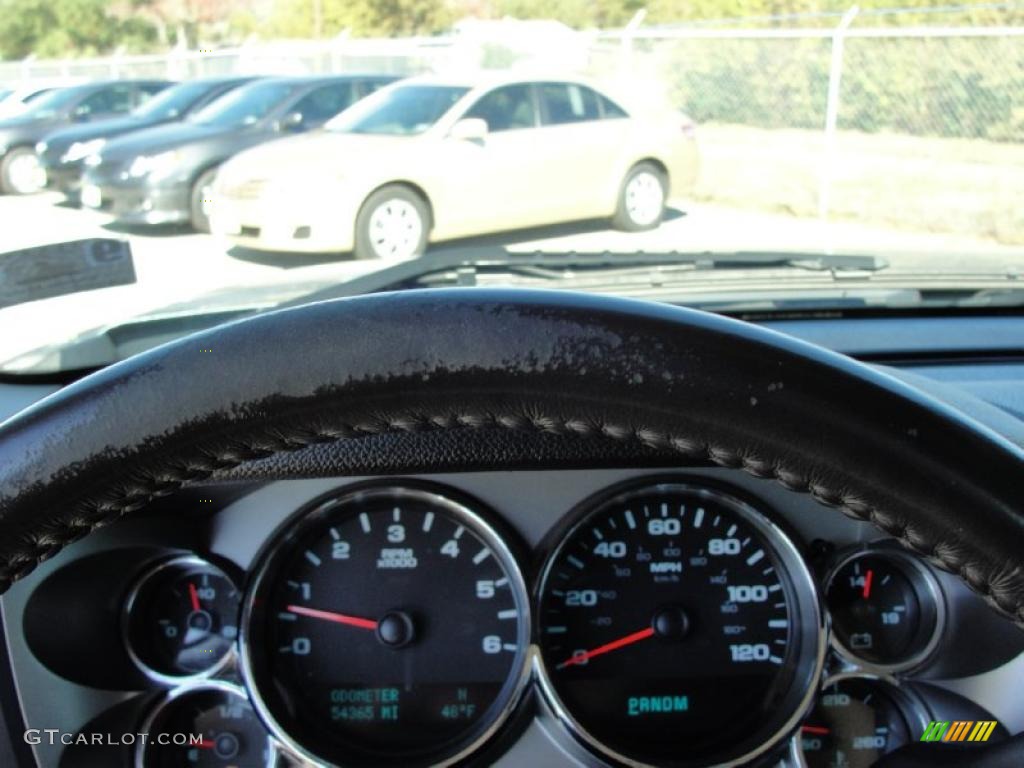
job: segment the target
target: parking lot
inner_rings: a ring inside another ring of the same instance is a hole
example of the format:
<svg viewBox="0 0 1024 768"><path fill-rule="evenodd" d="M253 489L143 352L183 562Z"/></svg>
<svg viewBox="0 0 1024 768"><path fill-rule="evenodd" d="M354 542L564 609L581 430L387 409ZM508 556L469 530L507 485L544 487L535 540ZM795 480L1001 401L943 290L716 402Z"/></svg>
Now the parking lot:
<svg viewBox="0 0 1024 768"><path fill-rule="evenodd" d="M343 254L316 256L248 251L232 247L212 236L197 234L183 228L121 228L104 214L69 207L58 194L49 192L29 197L0 197L0 221L3 225L0 246L4 251L89 237L120 237L130 241L135 261L137 284L47 300L52 309L41 323L37 303L6 309L6 328L18 330L0 335L0 359L6 359L52 341L69 338L86 328L125 320L138 314L198 297L244 286L253 286L345 281L381 267L381 262L354 260ZM891 263L907 268L934 269L934 261L941 253L943 270L955 266L965 271L1005 270L1007 263L1024 268L1024 248L956 235L920 234L862 226L850 221L823 223L818 220L676 201L669 221L654 231L632 234L613 231L600 221L517 232L460 242L458 246L499 245L515 252L542 249L561 251L734 251L782 249L786 251L876 253L883 249ZM429 259L442 246L436 246L424 258Z"/></svg>

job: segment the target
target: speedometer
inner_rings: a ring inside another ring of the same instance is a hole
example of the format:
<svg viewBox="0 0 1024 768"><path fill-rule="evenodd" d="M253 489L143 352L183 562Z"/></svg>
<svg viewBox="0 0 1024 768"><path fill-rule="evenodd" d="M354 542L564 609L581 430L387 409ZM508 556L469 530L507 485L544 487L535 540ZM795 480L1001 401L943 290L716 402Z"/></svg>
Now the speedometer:
<svg viewBox="0 0 1024 768"><path fill-rule="evenodd" d="M366 486L327 500L302 516L266 556L249 595L243 617L243 662L257 709L279 739L308 760L343 765L371 764L434 765L456 761L483 743L510 713L526 683L529 636L528 600L519 570L505 542L477 512L475 501L456 501L448 492L429 485L396 487Z"/></svg>
<svg viewBox="0 0 1024 768"><path fill-rule="evenodd" d="M543 571L539 607L542 684L552 707L576 737L592 748L621 762L664 766L743 762L767 751L792 732L813 694L824 656L824 635L813 581L792 542L760 512L731 494L672 481L625 488L586 505L553 551Z"/></svg>

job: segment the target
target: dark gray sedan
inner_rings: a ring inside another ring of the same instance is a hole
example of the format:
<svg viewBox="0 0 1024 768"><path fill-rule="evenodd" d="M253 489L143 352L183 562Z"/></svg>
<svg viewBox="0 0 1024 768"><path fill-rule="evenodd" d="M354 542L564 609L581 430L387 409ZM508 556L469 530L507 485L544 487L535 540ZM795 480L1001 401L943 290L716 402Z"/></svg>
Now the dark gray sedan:
<svg viewBox="0 0 1024 768"><path fill-rule="evenodd" d="M35 145L49 133L72 124L90 122L126 114L172 84L165 80L119 80L97 82L53 90L33 100L25 111L16 116L0 121L0 191L7 194L27 194L38 191L46 180L35 154Z"/></svg>
<svg viewBox="0 0 1024 768"><path fill-rule="evenodd" d="M262 80L234 90L181 122L148 129L107 143L100 152L87 158L81 194L82 205L111 212L118 221L137 224L190 223L197 231L209 231L208 205L209 191L219 165L238 152L279 137L315 128L359 99L397 78L387 75L348 75L277 78Z"/></svg>
<svg viewBox="0 0 1024 768"><path fill-rule="evenodd" d="M70 197L77 197L86 158L100 150L108 142L120 136L159 125L181 121L232 90L252 82L257 78L251 76L208 78L182 83L166 89L126 116L98 121L59 130L46 136L36 147L38 158L46 173L47 186L60 190Z"/></svg>

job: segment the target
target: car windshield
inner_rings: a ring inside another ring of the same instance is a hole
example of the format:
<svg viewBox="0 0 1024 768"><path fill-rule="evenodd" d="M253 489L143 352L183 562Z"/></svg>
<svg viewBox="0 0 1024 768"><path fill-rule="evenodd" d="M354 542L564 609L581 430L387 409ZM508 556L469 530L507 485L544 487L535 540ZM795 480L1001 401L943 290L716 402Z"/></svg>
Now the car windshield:
<svg viewBox="0 0 1024 768"><path fill-rule="evenodd" d="M255 83L232 91L188 117L190 122L224 128L241 127L254 124L265 118L278 107L285 98L297 88L295 83L278 81L274 82Z"/></svg>
<svg viewBox="0 0 1024 768"><path fill-rule="evenodd" d="M136 117L149 119L168 120L174 119L186 113L194 103L210 90L210 84L202 82L184 83L166 89L155 95L131 113Z"/></svg>
<svg viewBox="0 0 1024 768"><path fill-rule="evenodd" d="M342 113L327 124L327 129L335 132L361 134L394 135L413 135L422 133L434 125L469 89L464 87L430 85L408 85L394 87L380 92Z"/></svg>
<svg viewBox="0 0 1024 768"><path fill-rule="evenodd" d="M23 113L38 118L45 118L53 116L59 113L78 102L82 96L83 88L58 88L43 93L37 96L32 97Z"/></svg>
<svg viewBox="0 0 1024 768"><path fill-rule="evenodd" d="M24 0L0 13L0 83L17 91L60 86L36 98L25 111L44 120L0 117L0 375L86 371L225 319L317 299L433 287L487 286L569 289L671 303L747 318L1024 312L1024 13L1019 2L808 3L804 0L556 2L552 0L293 0L152 4L88 0L88 13ZM184 108L211 80L255 78L195 110ZM158 126L106 121L135 107L135 115L185 120ZM158 78L177 83L146 101L145 86Z"/></svg>

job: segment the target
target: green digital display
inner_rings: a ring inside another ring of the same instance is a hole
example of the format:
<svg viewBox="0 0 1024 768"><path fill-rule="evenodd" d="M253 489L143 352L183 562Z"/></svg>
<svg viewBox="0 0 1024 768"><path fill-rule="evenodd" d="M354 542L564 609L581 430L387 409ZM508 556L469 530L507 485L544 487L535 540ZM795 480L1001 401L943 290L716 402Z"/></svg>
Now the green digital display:
<svg viewBox="0 0 1024 768"><path fill-rule="evenodd" d="M627 698L627 715L631 717L638 717L653 714L659 714L685 712L689 709L688 696L676 696L667 695L663 696L635 696Z"/></svg>

